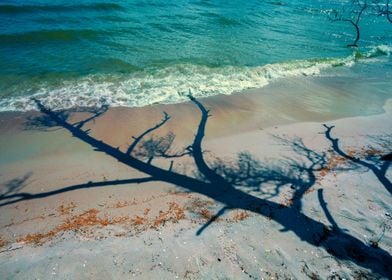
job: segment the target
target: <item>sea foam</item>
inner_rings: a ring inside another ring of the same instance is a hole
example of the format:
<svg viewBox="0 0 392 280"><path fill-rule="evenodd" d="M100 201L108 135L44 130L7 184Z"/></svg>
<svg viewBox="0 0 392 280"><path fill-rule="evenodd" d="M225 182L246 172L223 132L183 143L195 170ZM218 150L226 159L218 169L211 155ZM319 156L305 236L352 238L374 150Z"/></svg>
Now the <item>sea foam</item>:
<svg viewBox="0 0 392 280"><path fill-rule="evenodd" d="M163 104L183 102L187 100L187 94L190 90L195 97L199 98L221 94L227 95L247 89L264 87L274 80L285 77L308 76L318 75L325 69L344 66L350 67L359 61L364 62L376 59L377 57L390 55L392 48L388 46L383 45L374 47L364 54L356 51L347 58L331 58L300 60L283 63L268 64L263 66L253 67L228 66L212 67L190 64L179 64L163 68L151 68L129 74L118 74L92 75L72 80L66 80L53 86L43 83L34 92L30 92L28 96L24 95L14 96L0 100L0 111L27 111L36 109L32 97L40 99L44 104L55 109L66 109L74 107L91 107L100 106L104 104L112 106L139 107L158 103Z"/></svg>

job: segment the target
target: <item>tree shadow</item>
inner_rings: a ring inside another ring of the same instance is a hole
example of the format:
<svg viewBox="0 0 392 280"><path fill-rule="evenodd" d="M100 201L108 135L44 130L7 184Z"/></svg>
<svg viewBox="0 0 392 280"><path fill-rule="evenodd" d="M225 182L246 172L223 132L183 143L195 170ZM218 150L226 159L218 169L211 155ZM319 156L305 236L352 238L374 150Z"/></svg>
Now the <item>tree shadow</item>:
<svg viewBox="0 0 392 280"><path fill-rule="evenodd" d="M304 195L316 182L316 176L315 172L325 167L327 163L327 158L325 153L318 153L306 147L301 138L287 139L277 136L273 136L279 143L288 147L298 157L286 156L282 159L263 162L255 158L248 152L239 152L236 159L222 159L218 157L209 162L210 168L222 177L235 188L243 191L247 193L251 192L255 193L264 200L271 199L280 195L284 190L289 191L291 198L284 204L280 204L276 207L272 208L269 215L273 214L274 209L289 207L300 212L302 207L302 199ZM221 209L205 224L196 232L198 236L210 225L227 211L234 209L226 205ZM205 179L201 172L196 172L196 178ZM267 185L272 186L272 188L266 188Z"/></svg>
<svg viewBox="0 0 392 280"><path fill-rule="evenodd" d="M73 113L88 113L92 115L83 120L73 123L74 126L80 128L86 124L90 122L94 122L97 118L104 114L109 108L108 104L103 106L95 108L76 108L56 111L56 115L61 119L65 121L69 119ZM25 124L25 129L29 130L52 131L60 129L56 121L50 117L46 115L39 116L29 116Z"/></svg>
<svg viewBox="0 0 392 280"><path fill-rule="evenodd" d="M32 200L48 197L76 190L97 188L101 187L121 185L130 184L139 184L147 182L154 181L154 179L149 177L144 178L137 178L116 180L96 182L91 181L84 184L79 184L65 187L61 188L51 191L38 193L35 194L26 192L16 192L21 189L18 189L11 193L5 193L0 196L0 201L5 201L0 203L0 207L16 203L21 201ZM13 180L18 180L17 178Z"/></svg>
<svg viewBox="0 0 392 280"><path fill-rule="evenodd" d="M209 111L196 99L189 95L190 101L200 110L200 121L192 143L178 152L172 146L174 138L171 134L163 137L150 136L152 132L158 129L171 118L165 113L163 119L154 126L133 139L127 150L123 151L95 138L89 134L90 130L84 130L82 126L102 114L94 113L85 121L74 123L68 122L68 115L61 112L57 113L44 106L39 100L34 100L43 115L37 121L38 125L58 126L68 131L75 137L91 146L96 151L102 152L124 164L148 175L146 178L122 180L107 182L90 182L86 184L66 187L55 191L39 194L14 194L12 203L28 199L44 197L77 189L124 184L141 183L153 180L166 182L209 197L225 206L196 233L201 234L214 220L228 210L233 209L243 209L272 219L283 227L280 231L290 231L303 241L314 246L319 246L324 248L332 255L338 259L351 261L362 267L370 269L375 273L382 276L392 276L390 265L392 259L388 252L380 248L373 248L355 237L341 230L330 230L328 226L319 221L315 220L301 212L301 199L308 189L315 184L316 178L315 173L326 164L327 160L325 153L317 153L306 147L300 139L295 139L291 141L280 138L283 143L292 147L294 151L306 159L298 160L287 158L268 167L247 153L238 154L237 160L230 163L217 159L209 163L205 160L202 145L209 116ZM153 159L157 157L176 159L188 155L194 162L196 173L194 177L174 171L172 161L168 170L153 164ZM278 195L284 186L289 187L293 190L293 203L285 205L272 201L268 198ZM265 198L250 194L249 191L258 190L267 183L276 185L275 190ZM326 207L326 202L319 196L321 206L334 229L337 225Z"/></svg>
<svg viewBox="0 0 392 280"><path fill-rule="evenodd" d="M339 144L339 138L332 138L332 129L335 127L324 124L325 129L326 129L324 133L326 138L331 142L332 148L335 153L351 162L356 165L364 167L372 171L382 185L392 194L392 184L390 180L386 177L386 173L390 165L389 154L383 155L380 154L380 148L385 149L385 150L390 149L392 137L388 135L384 137L373 137L373 143L375 144L368 146L366 150L361 153L356 154L353 151L347 152L342 149Z"/></svg>
<svg viewBox="0 0 392 280"><path fill-rule="evenodd" d="M312 151L305 146L300 138L290 139L290 140L275 136L280 143L289 147L299 157L287 156L279 160L271 160L263 162L253 157L251 153L247 152L239 152L235 160L217 158L208 164L212 170L221 176L235 188L246 189L260 193L264 199L269 199L278 196L282 189L289 187L293 193L292 196L292 205L301 210L301 199L306 191L314 185L316 181L316 177L315 173L326 165L327 159L325 154ZM273 188L267 191L265 189L266 184L273 185ZM199 178L203 178L202 174L198 174Z"/></svg>
<svg viewBox="0 0 392 280"><path fill-rule="evenodd" d="M21 190L26 186L26 181L31 177L32 173L33 172L29 172L24 175L24 176L12 179L2 184L2 186L0 190L0 201L6 199L7 199L8 196L12 196L19 192Z"/></svg>

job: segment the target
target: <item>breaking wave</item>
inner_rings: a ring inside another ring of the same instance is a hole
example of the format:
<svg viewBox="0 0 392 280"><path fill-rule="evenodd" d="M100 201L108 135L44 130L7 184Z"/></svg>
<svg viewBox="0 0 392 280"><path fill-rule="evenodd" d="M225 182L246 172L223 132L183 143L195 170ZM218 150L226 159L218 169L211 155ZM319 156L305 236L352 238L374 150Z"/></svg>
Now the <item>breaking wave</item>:
<svg viewBox="0 0 392 280"><path fill-rule="evenodd" d="M187 100L186 96L190 89L195 97L205 97L220 94L230 94L251 88L260 88L279 78L301 76L311 76L320 74L323 70L334 67L346 66L350 67L359 61L373 60L379 56L390 56L392 48L388 46L378 46L365 53L354 52L351 56L344 58L332 58L301 60L284 63L269 64L255 67L233 66L212 67L192 64L178 64L163 68L152 68L136 71L126 74L97 74L65 80L50 86L49 81L42 82L26 95L17 92L7 95L11 97L0 100L0 111L26 111L35 109L35 105L31 101L31 97L39 98L44 104L56 109L65 109L73 107L89 107L100 106L104 104L111 106L139 107L159 103L179 103Z"/></svg>

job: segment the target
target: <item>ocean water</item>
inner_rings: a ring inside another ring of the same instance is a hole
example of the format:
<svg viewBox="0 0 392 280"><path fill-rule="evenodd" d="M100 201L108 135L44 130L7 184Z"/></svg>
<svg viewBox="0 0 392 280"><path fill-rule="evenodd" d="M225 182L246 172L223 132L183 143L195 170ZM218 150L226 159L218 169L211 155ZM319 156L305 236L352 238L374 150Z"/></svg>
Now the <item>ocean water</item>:
<svg viewBox="0 0 392 280"><path fill-rule="evenodd" d="M121 0L117 1L85 0L74 1L46 0L1 0L0 8L0 111L29 110L35 108L30 99L34 95L54 108L67 108L75 106L97 106L104 103L113 106L143 106L156 103L174 103L184 101L189 90L198 97L237 92L245 89L262 87L279 78L306 75L321 75L331 68L354 67L359 63L367 63L382 73L391 69L392 35L392 25L382 17L369 17L361 21L362 38L358 49L347 48L354 38L353 28L346 22L329 22L327 15L332 9L340 9L351 1L297 0L283 1L249 0L245 1L197 0L188 1L182 0Z"/></svg>

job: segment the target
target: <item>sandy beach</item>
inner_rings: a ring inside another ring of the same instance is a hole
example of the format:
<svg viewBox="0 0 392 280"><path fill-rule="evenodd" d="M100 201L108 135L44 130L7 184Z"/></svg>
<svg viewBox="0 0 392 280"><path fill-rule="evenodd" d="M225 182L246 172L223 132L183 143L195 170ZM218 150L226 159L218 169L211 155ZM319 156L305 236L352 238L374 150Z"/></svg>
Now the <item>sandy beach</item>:
<svg viewBox="0 0 392 280"><path fill-rule="evenodd" d="M0 124L0 184L1 188L0 245L0 279L288 279L387 279L391 277L392 231L391 169L388 162L379 159L390 152L392 124L392 99L386 99L372 103L359 99L353 101L349 109L336 107L356 90L336 91L345 87L337 79L304 77L282 80L263 88L229 96L218 96L196 100L209 111L202 143L202 161L208 165L206 171L198 158L196 138L200 135L203 112L194 101L171 105L156 105L140 108L111 108L87 123L79 123L93 115L84 109L62 115L59 120L70 124L71 130L48 112L2 113ZM144 163L125 164L122 156L112 156L126 152L134 139L161 122L162 126L143 137L133 155ZM148 155L148 138L155 134L155 148L166 156ZM153 173L148 166L155 166L167 173ZM182 174L176 185L176 177L166 179L166 174ZM162 112L166 112L171 119L166 122ZM183 153L188 154L181 157L167 157ZM208 170L219 175L215 179ZM171 144L168 150L160 145Z"/></svg>
<svg viewBox="0 0 392 280"><path fill-rule="evenodd" d="M305 0L277 1L216 1L212 0L176 1L75 0L63 1L1 0L0 9L0 280L137 279L297 279L326 280L392 279L392 2L388 0L323 1Z"/></svg>

